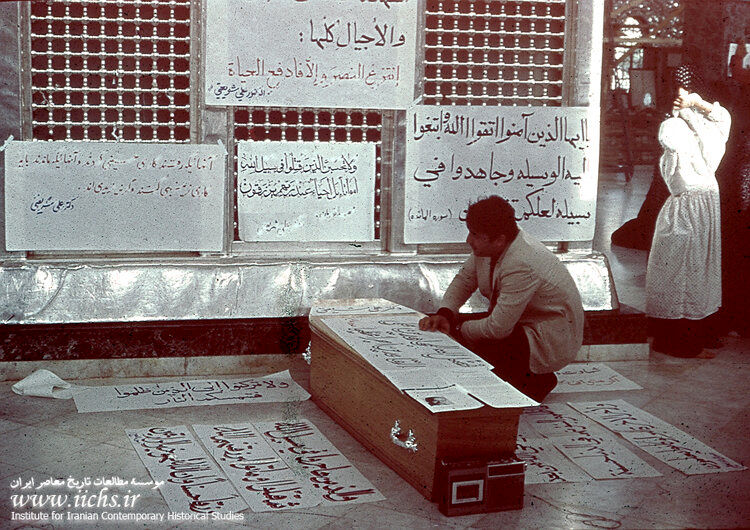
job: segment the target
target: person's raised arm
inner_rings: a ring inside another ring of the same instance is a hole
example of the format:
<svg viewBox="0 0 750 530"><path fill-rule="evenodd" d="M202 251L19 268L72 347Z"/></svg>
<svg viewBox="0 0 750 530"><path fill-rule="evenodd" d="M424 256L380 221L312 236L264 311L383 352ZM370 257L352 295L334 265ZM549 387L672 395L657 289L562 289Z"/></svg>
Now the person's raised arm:
<svg viewBox="0 0 750 530"><path fill-rule="evenodd" d="M728 111L717 102L712 104L703 99L698 93L688 93L682 88L674 104L676 109L689 108L699 111L699 113L692 112L679 112L681 116L697 136L699 142L701 153L707 165L712 172L716 170L724 154L725 144L728 139L731 123L731 117Z"/></svg>
<svg viewBox="0 0 750 530"><path fill-rule="evenodd" d="M682 89L673 103L673 110L678 110L684 108L694 108L703 112L708 115L714 109L714 105L704 100L697 92L689 93Z"/></svg>

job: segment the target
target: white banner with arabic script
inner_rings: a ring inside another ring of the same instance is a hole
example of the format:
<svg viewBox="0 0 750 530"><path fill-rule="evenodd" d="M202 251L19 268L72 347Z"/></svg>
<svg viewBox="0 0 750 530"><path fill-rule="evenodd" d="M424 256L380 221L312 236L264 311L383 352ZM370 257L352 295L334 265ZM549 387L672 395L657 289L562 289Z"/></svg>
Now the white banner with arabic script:
<svg viewBox="0 0 750 530"><path fill-rule="evenodd" d="M389 373L419 368L425 369L424 377L425 381L432 381L431 386L438 387L446 381L450 381L450 371L464 371L491 370L493 366L443 333L422 331L418 327L419 315L367 316L324 318L323 323L388 378Z"/></svg>
<svg viewBox="0 0 750 530"><path fill-rule="evenodd" d="M375 299L318 299L312 303L309 316L347 316L369 314L418 314L415 310L385 299L373 298Z"/></svg>
<svg viewBox="0 0 750 530"><path fill-rule="evenodd" d="M557 449L591 476L596 479L623 479L662 476L659 472L621 444L611 435L572 435L552 438L552 442Z"/></svg>
<svg viewBox="0 0 750 530"><path fill-rule="evenodd" d="M218 379L125 384L110 386L89 387L73 396L79 413L124 410L153 409L193 406L216 405L261 402L289 402L309 399L309 394L293 380L288 370L266 376L231 379Z"/></svg>
<svg viewBox="0 0 750 530"><path fill-rule="evenodd" d="M125 430L128 438L154 481L162 483L159 489L170 510L175 513L234 513L247 509L248 506L213 460L195 439L185 426L175 426Z"/></svg>
<svg viewBox="0 0 750 530"><path fill-rule="evenodd" d="M451 375L451 381L459 385L462 389L491 407L500 408L513 408L534 407L540 404L524 394L510 384L490 371L461 372L455 371Z"/></svg>
<svg viewBox="0 0 750 530"><path fill-rule="evenodd" d="M291 468L270 446L252 424L212 425L192 425L193 429L208 451L218 463L253 511L260 512L294 508L308 508L320 504L321 498L315 495L314 488L298 469Z"/></svg>
<svg viewBox="0 0 750 530"><path fill-rule="evenodd" d="M558 383L551 393L560 393L634 390L643 389L640 385L626 378L605 364L601 363L574 363L557 372Z"/></svg>
<svg viewBox="0 0 750 530"><path fill-rule="evenodd" d="M623 400L611 400L609 401L569 403L570 406L614 432L618 433L635 445L670 466L689 475L746 470L747 468L711 448L690 435L668 423L638 408Z"/></svg>
<svg viewBox="0 0 750 530"><path fill-rule="evenodd" d="M565 458L554 445L552 440L541 438L527 438L519 434L517 439L516 456L526 463L525 484L555 483L564 482L587 482L591 480L590 476L585 473L577 466Z"/></svg>
<svg viewBox="0 0 750 530"><path fill-rule="evenodd" d="M309 507L324 504L340 505L379 501L385 499L373 486L333 445L308 419L291 422L279 421L225 425L193 425L194 429L249 504L252 511L260 512Z"/></svg>
<svg viewBox="0 0 750 530"><path fill-rule="evenodd" d="M223 244L225 177L225 149L217 145L91 142L10 142L5 153L5 195L6 245L8 250L26 250L47 251L55 250L168 251L221 251Z"/></svg>
<svg viewBox="0 0 750 530"><path fill-rule="evenodd" d="M519 424L519 450L523 446L524 457L529 457L535 468L533 482L581 481L581 474L568 470L562 475L563 466L555 457L554 447L594 479L622 479L660 476L660 473L617 441L607 431L561 402L525 409ZM532 431L547 439L542 443Z"/></svg>
<svg viewBox="0 0 750 530"><path fill-rule="evenodd" d="M549 241L591 240L594 234L598 167L598 138L589 135L589 122L599 119L599 110L580 107L411 106L407 112L407 132L405 178L405 243L441 243L462 242L466 239L465 214L468 205L490 195L500 195L512 204L520 226L540 240Z"/></svg>
<svg viewBox="0 0 750 530"><path fill-rule="evenodd" d="M582 415L564 403L551 403L525 409L521 417L522 422L527 425L537 434L542 437L551 438L576 434L583 435L596 434L598 426L591 420ZM532 433L528 437L535 437Z"/></svg>
<svg viewBox="0 0 750 530"><path fill-rule="evenodd" d="M244 241L355 241L362 242L374 240L375 194L375 145L370 143L256 142L240 141L237 150L237 206L240 238Z"/></svg>
<svg viewBox="0 0 750 530"><path fill-rule="evenodd" d="M248 105L294 107L406 108L413 101L418 1L412 0L207 0L205 101L209 105Z"/></svg>
<svg viewBox="0 0 750 530"><path fill-rule="evenodd" d="M373 486L333 445L308 419L290 422L280 421L272 421L254 424L271 447L292 467L301 466L302 471L321 495L323 504L341 505L384 500L384 498Z"/></svg>

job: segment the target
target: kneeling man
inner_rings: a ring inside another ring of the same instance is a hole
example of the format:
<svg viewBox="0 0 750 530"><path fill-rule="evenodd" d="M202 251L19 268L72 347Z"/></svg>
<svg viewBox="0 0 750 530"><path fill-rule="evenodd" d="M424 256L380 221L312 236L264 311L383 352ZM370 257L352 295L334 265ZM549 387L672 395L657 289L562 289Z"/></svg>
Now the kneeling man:
<svg viewBox="0 0 750 530"><path fill-rule="evenodd" d="M419 320L420 329L447 333L494 366L496 374L533 399L541 402L558 382L554 372L561 369L574 359L582 344L584 313L578 289L567 269L552 252L517 226L513 207L501 197L493 196L470 205L467 213L466 222L469 233L467 241L473 251L446 291L438 313ZM488 313L458 314L459 309L477 288L491 302Z"/></svg>

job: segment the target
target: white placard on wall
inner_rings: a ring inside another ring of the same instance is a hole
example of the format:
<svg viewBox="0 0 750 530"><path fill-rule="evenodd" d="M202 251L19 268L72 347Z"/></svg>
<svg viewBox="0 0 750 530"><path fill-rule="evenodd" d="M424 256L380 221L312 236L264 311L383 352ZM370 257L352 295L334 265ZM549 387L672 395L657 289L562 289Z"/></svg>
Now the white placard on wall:
<svg viewBox="0 0 750 530"><path fill-rule="evenodd" d="M205 93L207 105L378 108L405 108L413 101L415 60L417 36L417 0L207 0Z"/></svg>
<svg viewBox="0 0 750 530"><path fill-rule="evenodd" d="M8 251L70 251L85 250L108 251L221 251L223 243L225 179L225 150L215 145L93 142L10 142L5 153L5 210L6 246Z"/></svg>
<svg viewBox="0 0 750 530"><path fill-rule="evenodd" d="M598 119L598 107L593 115L587 107L548 107L412 106L407 112L407 151L405 171L405 242L409 244L462 242L466 239L465 212L469 204L489 195L500 195L512 203L520 227L543 241L591 240L594 235L597 182L598 139L589 135L589 120Z"/></svg>
<svg viewBox="0 0 750 530"><path fill-rule="evenodd" d="M355 241L362 242L374 240L375 180L375 144L369 143L258 142L240 141L237 150L237 203L240 238L245 241Z"/></svg>

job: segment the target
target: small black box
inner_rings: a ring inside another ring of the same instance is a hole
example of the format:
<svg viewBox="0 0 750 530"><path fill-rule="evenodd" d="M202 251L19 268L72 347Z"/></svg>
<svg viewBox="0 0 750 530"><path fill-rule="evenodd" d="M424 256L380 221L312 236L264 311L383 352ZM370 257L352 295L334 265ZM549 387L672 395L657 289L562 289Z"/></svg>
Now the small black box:
<svg viewBox="0 0 750 530"><path fill-rule="evenodd" d="M439 509L445 516L451 516L519 509L523 507L525 463L512 455L490 460L441 460L438 466Z"/></svg>

